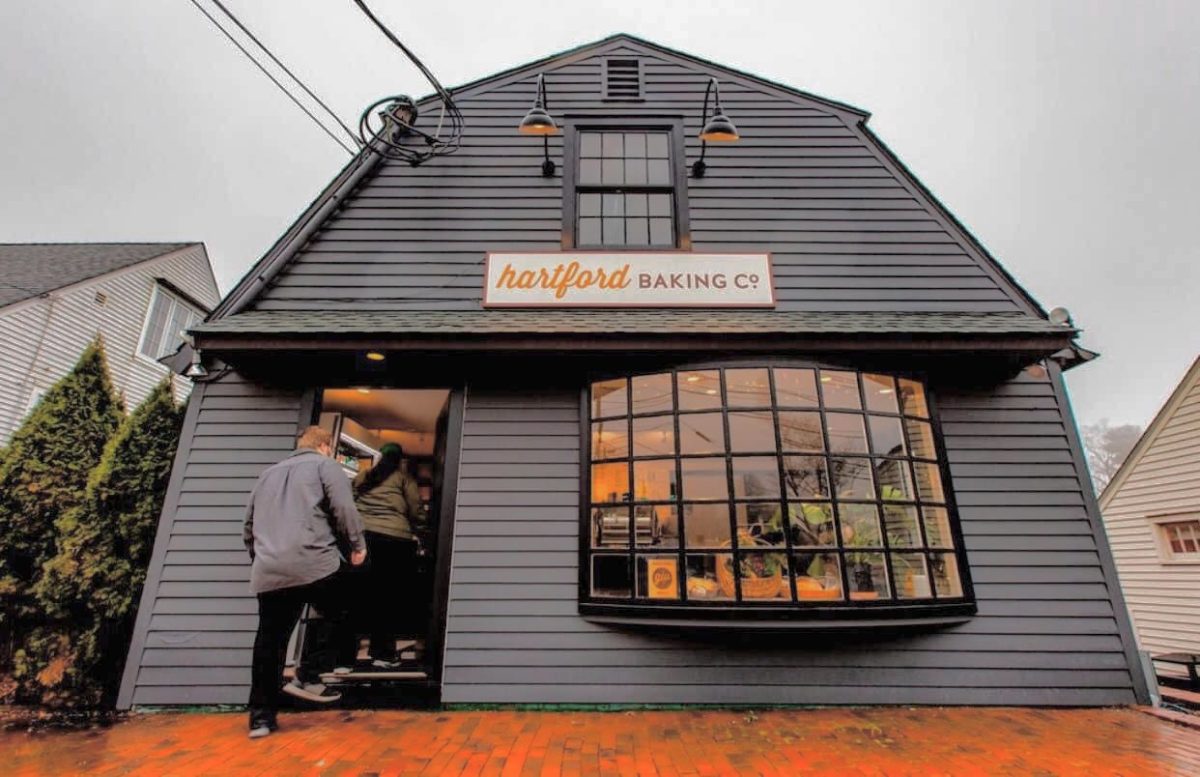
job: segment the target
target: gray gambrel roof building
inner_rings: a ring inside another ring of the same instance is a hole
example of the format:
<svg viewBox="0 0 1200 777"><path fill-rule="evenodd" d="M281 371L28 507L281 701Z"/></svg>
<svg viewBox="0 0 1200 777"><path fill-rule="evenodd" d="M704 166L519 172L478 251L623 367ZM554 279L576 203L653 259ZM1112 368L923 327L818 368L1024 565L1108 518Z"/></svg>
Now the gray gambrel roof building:
<svg viewBox="0 0 1200 777"><path fill-rule="evenodd" d="M1060 373L1087 357L1074 326L1049 316L870 131L863 111L627 35L618 35L451 90L467 124L459 151L414 166L366 149L347 165L194 333L207 376L191 403L123 682L120 705L245 703L256 617L238 532L249 491L262 467L291 451L297 430L312 422L350 423L384 439L389 402L411 427L417 396L443 390L447 401L436 426L430 417L436 537L427 629L428 659L411 669L442 703L972 704L1105 705L1147 700L1146 687ZM689 261L727 268L767 267L770 291L745 292L759 309L730 307L724 280L681 308L641 286L621 287L600 304L538 298L532 280L562 264L689 273ZM713 79L738 141L701 147L702 108ZM517 133L540 87L560 134L529 138ZM506 309L488 301L501 287L493 268L532 267ZM434 126L440 105L421 101L418 129Z"/></svg>

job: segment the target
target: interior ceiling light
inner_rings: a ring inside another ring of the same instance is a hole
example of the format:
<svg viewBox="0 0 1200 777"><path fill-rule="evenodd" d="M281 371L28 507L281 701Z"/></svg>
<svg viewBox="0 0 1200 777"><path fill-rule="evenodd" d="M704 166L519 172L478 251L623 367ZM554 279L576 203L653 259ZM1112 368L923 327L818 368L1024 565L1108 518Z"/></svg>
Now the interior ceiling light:
<svg viewBox="0 0 1200 777"><path fill-rule="evenodd" d="M544 74L538 74L534 104L526 114L518 126L518 132L525 135L542 136L544 144L544 160L542 166L542 174L548 178L554 175L556 167L549 157L548 140L549 136L558 134L559 130L554 120L547 111L546 91Z"/></svg>
<svg viewBox="0 0 1200 777"><path fill-rule="evenodd" d="M376 351L368 351L365 355L367 359L373 361L377 362L384 361L386 357L383 353Z"/></svg>
<svg viewBox="0 0 1200 777"><path fill-rule="evenodd" d="M729 143L738 141L740 136L733 122L726 116L720 103L719 86L717 80L714 76L709 82L706 88L701 120L702 128L698 136L703 144L700 158L693 164L692 171L693 177L700 178L704 177L707 167L704 161L708 142L720 142ZM710 93L714 98L714 114L709 118L708 109Z"/></svg>

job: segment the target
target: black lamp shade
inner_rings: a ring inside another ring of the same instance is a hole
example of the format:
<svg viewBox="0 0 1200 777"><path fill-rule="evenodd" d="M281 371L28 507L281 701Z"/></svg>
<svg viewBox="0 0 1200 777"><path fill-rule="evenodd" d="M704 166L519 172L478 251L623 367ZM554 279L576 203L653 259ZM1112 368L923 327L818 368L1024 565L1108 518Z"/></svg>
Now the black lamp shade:
<svg viewBox="0 0 1200 777"><path fill-rule="evenodd" d="M708 142L734 142L740 139L737 129L730 119L722 113L718 112L704 126L699 136L701 140Z"/></svg>
<svg viewBox="0 0 1200 777"><path fill-rule="evenodd" d="M539 105L535 105L525 116L518 127L519 133L529 135L553 135L558 133L557 125L545 109Z"/></svg>

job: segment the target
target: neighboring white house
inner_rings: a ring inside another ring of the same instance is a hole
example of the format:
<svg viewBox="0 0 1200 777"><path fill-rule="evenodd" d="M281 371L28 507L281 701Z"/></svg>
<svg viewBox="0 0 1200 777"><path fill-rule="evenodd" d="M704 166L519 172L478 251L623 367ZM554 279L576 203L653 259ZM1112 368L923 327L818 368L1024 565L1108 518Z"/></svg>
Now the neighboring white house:
<svg viewBox="0 0 1200 777"><path fill-rule="evenodd" d="M1200 361L1198 357L1100 497L1100 506L1122 586L1142 649L1153 655L1170 652L1200 653ZM1157 664L1158 673L1183 674L1184 668L1166 664Z"/></svg>
<svg viewBox="0 0 1200 777"><path fill-rule="evenodd" d="M65 243L61 244L0 244L0 445L5 444L41 395L73 366L88 343L99 333L103 338L115 388L123 394L130 410L170 371L156 360L174 351L180 343L182 329L205 316L219 300L219 293L203 243ZM189 382L176 377L177 395L182 399L190 390Z"/></svg>

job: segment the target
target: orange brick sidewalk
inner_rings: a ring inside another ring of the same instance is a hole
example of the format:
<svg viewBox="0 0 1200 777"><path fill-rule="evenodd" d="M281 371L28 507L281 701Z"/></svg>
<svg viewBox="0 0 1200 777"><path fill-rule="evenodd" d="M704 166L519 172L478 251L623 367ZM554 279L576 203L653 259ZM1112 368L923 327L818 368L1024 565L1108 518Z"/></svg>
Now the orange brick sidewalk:
<svg viewBox="0 0 1200 777"><path fill-rule="evenodd" d="M105 730L0 734L0 773L11 775L387 775L781 775L1109 775L1200 774L1200 732L1129 709L1082 710L871 708L748 712L707 710L588 713L500 711L479 712L335 711L282 715L280 732L260 741L246 739L244 714L176 713L139 716Z"/></svg>

